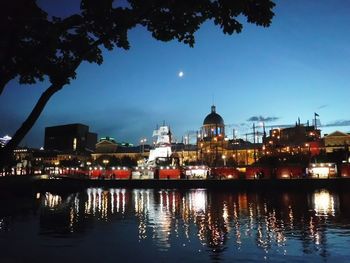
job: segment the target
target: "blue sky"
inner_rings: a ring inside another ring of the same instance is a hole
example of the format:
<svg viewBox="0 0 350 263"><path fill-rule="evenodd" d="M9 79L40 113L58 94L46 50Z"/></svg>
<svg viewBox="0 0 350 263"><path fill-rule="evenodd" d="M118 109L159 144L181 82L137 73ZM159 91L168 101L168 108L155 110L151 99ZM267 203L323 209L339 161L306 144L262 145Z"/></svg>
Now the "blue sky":
<svg viewBox="0 0 350 263"><path fill-rule="evenodd" d="M86 124L101 137L108 135L114 137L118 141L127 141L137 144L141 137L151 137L153 128L164 121L170 125L176 138L180 139L189 131L198 130L207 114L213 101L228 127L228 135L232 137L232 127L237 128L242 138L253 123L246 121L253 116L274 117L278 119L265 125L292 124L300 117L302 123L313 118L314 111L318 113L322 124L331 126L322 128L323 133L339 130L346 132L350 131L350 126L336 127L336 123L350 124L350 118L348 109L350 72L350 1L338 0L287 0L276 1L275 16L269 29L246 24L241 34L231 36L225 35L211 22L206 23L196 34L196 44L193 49L176 41L165 43L154 40L148 32L140 27L130 31L131 50L117 50L105 52L104 63L100 65L83 63L78 70L77 79L54 96L49 102L37 123L21 144L38 147L43 145L44 127L77 122ZM14 81L8 85L0 99L0 136L7 134L11 135L19 126L31 109L41 93L49 84L45 82L28 86L20 86ZM69 9L46 6L49 11L69 12ZM184 76L179 79L178 72L183 70Z"/></svg>

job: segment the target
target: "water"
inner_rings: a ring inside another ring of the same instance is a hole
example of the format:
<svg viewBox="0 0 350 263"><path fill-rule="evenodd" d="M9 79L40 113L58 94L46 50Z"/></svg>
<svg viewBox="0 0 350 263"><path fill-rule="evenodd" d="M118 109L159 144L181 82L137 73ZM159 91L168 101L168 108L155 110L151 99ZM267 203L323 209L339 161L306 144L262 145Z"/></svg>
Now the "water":
<svg viewBox="0 0 350 263"><path fill-rule="evenodd" d="M49 193L37 193L35 196L0 200L0 262L195 262L350 262L350 193L339 193L322 190L307 193L293 192L279 193L223 192L200 189L184 191L178 190L128 189L102 189L92 188L84 192L61 195Z"/></svg>

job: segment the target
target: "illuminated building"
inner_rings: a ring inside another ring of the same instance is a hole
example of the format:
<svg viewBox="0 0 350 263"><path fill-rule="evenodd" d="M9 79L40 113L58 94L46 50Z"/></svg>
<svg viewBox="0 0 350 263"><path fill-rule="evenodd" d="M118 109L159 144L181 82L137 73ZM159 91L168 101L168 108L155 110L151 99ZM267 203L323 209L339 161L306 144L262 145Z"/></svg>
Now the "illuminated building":
<svg viewBox="0 0 350 263"><path fill-rule="evenodd" d="M95 152L98 153L112 153L117 151L118 146L114 138L110 137L106 136L108 137L103 138L102 137L96 145L96 149Z"/></svg>
<svg viewBox="0 0 350 263"><path fill-rule="evenodd" d="M262 154L262 144L260 143L253 143L249 141L241 139L235 139L233 140L229 140L227 144L227 147L224 153L224 157L225 155L228 162L230 159L232 163L232 160L235 164L240 165L249 165L255 162Z"/></svg>
<svg viewBox="0 0 350 263"><path fill-rule="evenodd" d="M201 131L201 138L205 141L209 141L215 138L217 138L217 140L223 140L225 136L225 127L223 118L218 114L216 112L216 108L213 104L211 107L211 113L206 116L203 122L203 125Z"/></svg>
<svg viewBox="0 0 350 263"><path fill-rule="evenodd" d="M148 157L150 152L150 145L144 144L145 145L134 146L131 144L118 144L112 137L107 140L108 136L107 138L101 138L99 142L96 145L96 151L91 154L92 160L96 161L97 160L102 158L106 158L110 160L114 158L118 159L129 158L135 161Z"/></svg>
<svg viewBox="0 0 350 263"><path fill-rule="evenodd" d="M312 155L318 155L322 146L321 135L321 131L314 126L304 125L299 122L294 127L284 128L277 128L271 129L268 136L263 138L264 150L265 152L269 152L272 154L282 153L291 154L298 154L302 153Z"/></svg>
<svg viewBox="0 0 350 263"><path fill-rule="evenodd" d="M95 152L91 155L93 160L99 159L103 157L110 158L114 158L121 159L127 157L137 161L141 160L143 162L150 157L151 147L147 142L147 139L144 138L140 140L140 145L134 146L129 143L118 143L114 138L110 137L106 137L100 139L96 146ZM172 143L168 146L171 147L172 156L179 158L180 164L191 162L194 162L198 160L197 151L197 146L192 144L176 143Z"/></svg>
<svg viewBox="0 0 350 263"><path fill-rule="evenodd" d="M335 163L310 163L308 169L308 170L310 177L319 178L323 178L336 177L337 175L337 167Z"/></svg>
<svg viewBox="0 0 350 263"><path fill-rule="evenodd" d="M198 160L198 156L197 145L191 144L177 143L173 143L172 145L172 149L173 153L176 153L179 158L180 162L180 164L187 164L196 163Z"/></svg>
<svg viewBox="0 0 350 263"><path fill-rule="evenodd" d="M204 119L200 132L197 137L197 144L198 150L197 157L198 161L203 162L211 166L222 166L245 165L251 164L260 156L261 150L261 144L257 143L253 143L239 139L229 140L225 135L225 126L223 118L216 112L216 108L213 104L211 111Z"/></svg>
<svg viewBox="0 0 350 263"><path fill-rule="evenodd" d="M18 148L13 151L13 152L16 164L15 174L19 175L30 174L32 173L32 167L33 163L32 162L34 149L28 148Z"/></svg>
<svg viewBox="0 0 350 263"><path fill-rule="evenodd" d="M216 107L211 105L211 112L205 117L199 136L198 134L199 139L198 141L199 157L200 159L211 166L215 166L219 165L222 153L224 152L225 144L227 144L225 140L225 127L223 118L216 112Z"/></svg>
<svg viewBox="0 0 350 263"><path fill-rule="evenodd" d="M325 149L327 153L328 153L339 150L348 150L348 148L350 144L350 134L341 132L340 131L336 131L334 132L329 134L325 134L324 139Z"/></svg>
<svg viewBox="0 0 350 263"><path fill-rule="evenodd" d="M45 127L45 141L44 146L45 150L55 150L63 152L89 152L94 151L97 140L97 134L89 132L89 127L85 125L81 124L67 124L69 125L64 125L49 127Z"/></svg>

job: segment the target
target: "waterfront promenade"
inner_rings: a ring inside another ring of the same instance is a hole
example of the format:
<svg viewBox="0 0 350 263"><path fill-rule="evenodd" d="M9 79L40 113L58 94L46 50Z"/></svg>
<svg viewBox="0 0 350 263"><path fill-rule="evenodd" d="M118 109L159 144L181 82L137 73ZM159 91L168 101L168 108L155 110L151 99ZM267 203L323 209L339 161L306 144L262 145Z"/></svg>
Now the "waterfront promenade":
<svg viewBox="0 0 350 263"><path fill-rule="evenodd" d="M42 176L16 176L0 177L0 194L13 193L43 192L47 191L62 192L75 192L83 190L90 187L113 188L141 188L170 189L174 188L179 189L192 189L196 188L221 189L239 191L251 190L254 191L287 191L291 190L296 191L300 190L325 189L333 190L350 191L350 178L339 178L317 179L313 178L283 179L261 179L249 180L245 179L225 180L210 179L206 180L188 180L184 179L174 180L157 180L153 179L141 180L134 179L130 180L107 180L61 177L49 177L44 175Z"/></svg>

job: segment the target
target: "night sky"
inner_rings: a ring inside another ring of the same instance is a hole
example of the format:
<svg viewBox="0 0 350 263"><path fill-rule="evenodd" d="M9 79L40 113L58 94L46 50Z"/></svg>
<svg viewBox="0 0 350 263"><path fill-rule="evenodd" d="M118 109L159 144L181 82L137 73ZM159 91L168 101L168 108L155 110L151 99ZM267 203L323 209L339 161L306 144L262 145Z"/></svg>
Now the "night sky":
<svg viewBox="0 0 350 263"><path fill-rule="evenodd" d="M118 141L125 141L137 144L141 138L146 137L150 139L153 129L164 121L171 126L173 133L178 140L187 133L199 129L213 102L217 106L217 111L224 119L228 136L232 138L232 128L237 128L239 137L244 137L244 133L251 132L249 119L266 119L266 125L287 124L294 124L299 116L302 123L312 119L315 111L319 114L323 133L327 133L337 130L348 132L350 128L349 104L350 62L350 2L346 0L287 0L276 1L275 16L269 29L246 24L241 34L231 36L225 35L211 22L206 23L196 34L196 44L193 49L176 41L166 43L153 40L149 32L140 27L130 31L131 50L117 50L105 53L104 62L101 66L85 63L81 65L77 72L77 79L53 96L38 121L21 145L39 147L43 145L44 127L70 123L83 123L89 125L91 131L98 133L99 137L108 136L114 137ZM28 114L41 93L48 86L47 82L32 85L20 86L15 79L8 85L0 99L0 136L14 133ZM53 1L41 0L41 5L51 14L69 14L75 7L70 0L56 1L56 6L52 5ZM181 70L185 75L179 77Z"/></svg>

